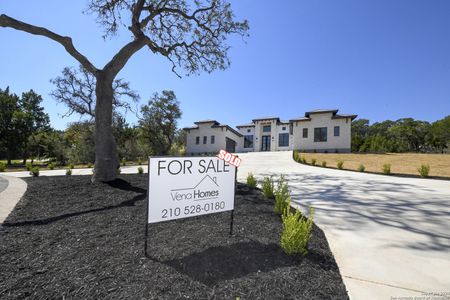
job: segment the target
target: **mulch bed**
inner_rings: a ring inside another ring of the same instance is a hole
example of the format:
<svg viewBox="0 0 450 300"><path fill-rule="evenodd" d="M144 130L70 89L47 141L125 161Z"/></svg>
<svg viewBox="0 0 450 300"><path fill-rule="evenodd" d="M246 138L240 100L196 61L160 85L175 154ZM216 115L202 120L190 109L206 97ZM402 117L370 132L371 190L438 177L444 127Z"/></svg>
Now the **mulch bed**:
<svg viewBox="0 0 450 300"><path fill-rule="evenodd" d="M124 175L110 184L90 184L90 176L42 177L27 179L28 189L25 195L0 229L0 299L49 299L218 299L324 299L348 299L347 293L338 269L323 232L315 225L306 257L286 256L279 246L281 227L280 217L274 214L272 201L264 199L260 192L239 184L237 189L234 218L234 236L229 236L229 212L160 223L149 225L148 249L151 259L144 256L144 235L146 208L146 175Z"/></svg>

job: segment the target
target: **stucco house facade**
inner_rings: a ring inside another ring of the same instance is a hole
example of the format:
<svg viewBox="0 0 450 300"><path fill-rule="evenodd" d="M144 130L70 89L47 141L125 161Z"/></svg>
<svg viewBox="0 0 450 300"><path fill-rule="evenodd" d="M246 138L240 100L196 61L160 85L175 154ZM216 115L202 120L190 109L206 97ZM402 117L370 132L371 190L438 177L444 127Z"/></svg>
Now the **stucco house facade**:
<svg viewBox="0 0 450 300"><path fill-rule="evenodd" d="M296 149L309 152L351 152L351 122L358 116L351 114L338 114L338 109L321 109L307 112L301 117L288 120L281 120L277 117L254 118L251 123L236 126L236 130L227 125L222 125L215 120L208 120L195 122L196 126L184 128L186 132L186 154L214 153L222 149L232 152L271 151L283 151Z"/></svg>

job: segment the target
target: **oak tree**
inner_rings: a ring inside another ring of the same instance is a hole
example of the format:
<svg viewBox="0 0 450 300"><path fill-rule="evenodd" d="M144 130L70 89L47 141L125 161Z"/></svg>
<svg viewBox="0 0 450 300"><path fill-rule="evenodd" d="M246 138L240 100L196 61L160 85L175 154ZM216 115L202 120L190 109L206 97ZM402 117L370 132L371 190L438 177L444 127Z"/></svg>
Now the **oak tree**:
<svg viewBox="0 0 450 300"><path fill-rule="evenodd" d="M112 132L113 90L113 83L116 76L134 54L146 46L152 53L164 56L172 63L172 71L179 75L178 67L183 69L187 75L199 73L201 71L211 72L217 69L224 69L229 66L227 37L231 34L247 35L248 29L247 21L236 21L230 4L222 0L89 0L87 12L96 16L98 22L103 26L106 37L117 34L120 27L126 23L128 29L132 35L132 39L126 44L102 67L96 67L87 57L77 50L70 37L61 35L45 28L26 23L4 14L0 15L0 27L7 27L37 35L46 37L62 45L69 54L74 58L91 74L96 77L95 138L95 169L92 181L109 181L115 179L118 162L116 146Z"/></svg>

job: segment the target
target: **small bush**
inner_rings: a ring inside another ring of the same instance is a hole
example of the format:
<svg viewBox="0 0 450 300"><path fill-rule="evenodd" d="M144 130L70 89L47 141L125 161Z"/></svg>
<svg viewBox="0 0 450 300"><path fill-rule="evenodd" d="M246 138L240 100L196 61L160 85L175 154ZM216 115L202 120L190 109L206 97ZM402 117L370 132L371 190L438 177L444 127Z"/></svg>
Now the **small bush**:
<svg viewBox="0 0 450 300"><path fill-rule="evenodd" d="M74 167L75 167L73 163L70 163L69 165L69 169L74 169Z"/></svg>
<svg viewBox="0 0 450 300"><path fill-rule="evenodd" d="M289 193L288 184L286 181L284 176L281 176L277 184L277 187L274 193L275 198L274 211L279 214L282 214L287 206L289 205L290 201L291 198Z"/></svg>
<svg viewBox="0 0 450 300"><path fill-rule="evenodd" d="M384 164L382 168L382 173L386 175L392 174L391 173L391 164Z"/></svg>
<svg viewBox="0 0 450 300"><path fill-rule="evenodd" d="M33 167L32 163L30 162L28 162L25 164L26 168L27 171L31 171L31 170Z"/></svg>
<svg viewBox="0 0 450 300"><path fill-rule="evenodd" d="M72 169L68 168L70 169L66 169L66 175L68 176L72 175Z"/></svg>
<svg viewBox="0 0 450 300"><path fill-rule="evenodd" d="M317 161L315 158L312 158L311 161L311 165L315 166Z"/></svg>
<svg viewBox="0 0 450 300"><path fill-rule="evenodd" d="M126 166L126 159L124 158L122 158L121 163L122 161L122 166Z"/></svg>
<svg viewBox="0 0 450 300"><path fill-rule="evenodd" d="M422 178L427 178L429 176L430 166L425 164L421 164L421 166L417 169L419 173Z"/></svg>
<svg viewBox="0 0 450 300"><path fill-rule="evenodd" d="M321 165L323 166L321 167L326 167L327 166L327 162L326 161L322 161Z"/></svg>
<svg viewBox="0 0 450 300"><path fill-rule="evenodd" d="M365 170L365 166L362 164L359 165L357 170L360 172L364 172Z"/></svg>
<svg viewBox="0 0 450 300"><path fill-rule="evenodd" d="M339 169L343 169L344 161L340 160L338 161L337 162L337 168Z"/></svg>
<svg viewBox="0 0 450 300"><path fill-rule="evenodd" d="M267 198L273 199L274 197L274 182L272 178L273 177L265 177L262 182L262 189L263 195Z"/></svg>
<svg viewBox="0 0 450 300"><path fill-rule="evenodd" d="M257 184L257 182L255 178L252 173L249 173L247 177L247 185L252 188L255 188Z"/></svg>
<svg viewBox="0 0 450 300"><path fill-rule="evenodd" d="M310 208L309 217L306 219L302 216L299 210L295 210L292 214L290 207L290 202L283 212L282 219L283 226L280 243L282 248L286 254L291 255L295 254L306 255L309 241L310 240L313 222L314 208Z"/></svg>
<svg viewBox="0 0 450 300"><path fill-rule="evenodd" d="M53 163L49 163L47 166L49 170L54 170L55 166Z"/></svg>
<svg viewBox="0 0 450 300"><path fill-rule="evenodd" d="M92 168L93 166L93 164L92 163L88 163L87 166L87 168Z"/></svg>
<svg viewBox="0 0 450 300"><path fill-rule="evenodd" d="M294 150L293 153L293 157L294 161L299 162L300 157L299 152L298 150Z"/></svg>
<svg viewBox="0 0 450 300"><path fill-rule="evenodd" d="M6 168L6 164L2 162L0 162L0 172L4 172Z"/></svg>
<svg viewBox="0 0 450 300"><path fill-rule="evenodd" d="M138 167L138 174L143 174L144 173L144 169L142 167Z"/></svg>
<svg viewBox="0 0 450 300"><path fill-rule="evenodd" d="M30 174L31 175L34 177L38 177L40 172L40 171L39 167L33 167L32 169L31 167Z"/></svg>

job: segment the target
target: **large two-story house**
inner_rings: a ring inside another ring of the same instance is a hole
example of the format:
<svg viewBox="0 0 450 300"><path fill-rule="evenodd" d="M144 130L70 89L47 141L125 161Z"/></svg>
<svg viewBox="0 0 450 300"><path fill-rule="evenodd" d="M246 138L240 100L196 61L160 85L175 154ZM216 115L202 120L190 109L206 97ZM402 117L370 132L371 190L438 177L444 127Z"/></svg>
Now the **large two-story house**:
<svg viewBox="0 0 450 300"><path fill-rule="evenodd" d="M322 152L351 152L351 122L358 116L351 114L338 114L338 109L327 110L321 109L307 112L301 117L281 121L279 117L266 117L253 119L251 123L236 126L236 130L227 125L222 125L215 120L208 120L195 122L196 126L184 128L187 134L186 145L186 150L188 154L211 153L217 152L221 149L225 149L230 152L269 151L298 150Z"/></svg>

